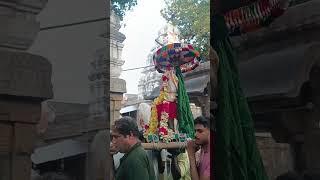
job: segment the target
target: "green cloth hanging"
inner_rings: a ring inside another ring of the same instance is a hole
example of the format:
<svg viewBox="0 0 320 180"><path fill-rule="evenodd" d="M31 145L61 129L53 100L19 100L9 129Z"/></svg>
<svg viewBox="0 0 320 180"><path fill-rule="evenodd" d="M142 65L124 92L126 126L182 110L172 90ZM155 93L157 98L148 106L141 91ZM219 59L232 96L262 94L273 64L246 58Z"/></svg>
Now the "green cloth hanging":
<svg viewBox="0 0 320 180"><path fill-rule="evenodd" d="M227 31L227 28L223 16L217 15L213 15L212 22L211 32L213 36L212 43L213 47L216 51L219 57L218 82L218 93L217 102L218 106L216 120L215 148L214 155L214 174L216 180L267 180L268 178L265 171L260 154L257 147L254 126L253 122L246 98L241 88L234 50L230 41Z"/></svg>
<svg viewBox="0 0 320 180"><path fill-rule="evenodd" d="M178 107L177 107L179 130L180 133L186 133L190 138L194 138L194 120L193 115L190 108L189 98L186 90L182 73L180 67L176 67L176 75L178 78L178 93L177 91L178 97Z"/></svg>

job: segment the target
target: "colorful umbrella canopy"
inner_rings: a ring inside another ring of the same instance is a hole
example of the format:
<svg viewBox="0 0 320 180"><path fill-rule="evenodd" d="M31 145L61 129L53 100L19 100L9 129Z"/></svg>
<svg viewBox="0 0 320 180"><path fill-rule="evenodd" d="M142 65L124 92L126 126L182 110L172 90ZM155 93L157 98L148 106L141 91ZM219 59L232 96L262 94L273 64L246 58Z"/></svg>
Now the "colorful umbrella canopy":
<svg viewBox="0 0 320 180"><path fill-rule="evenodd" d="M224 17L230 36L237 36L249 32L257 30L260 28L267 26L275 19L283 14L288 7L290 0L222 0L224 1L218 0L214 0L214 4L218 7L217 10L224 15Z"/></svg>
<svg viewBox="0 0 320 180"><path fill-rule="evenodd" d="M198 51L194 49L192 45L188 44L178 43L174 43L172 44L168 44L162 47L157 50L153 57L153 59L155 66L158 71L158 72L163 73L166 69L171 67L174 68L176 67L180 67L181 71L184 72L190 71L196 68L199 64L200 53Z"/></svg>

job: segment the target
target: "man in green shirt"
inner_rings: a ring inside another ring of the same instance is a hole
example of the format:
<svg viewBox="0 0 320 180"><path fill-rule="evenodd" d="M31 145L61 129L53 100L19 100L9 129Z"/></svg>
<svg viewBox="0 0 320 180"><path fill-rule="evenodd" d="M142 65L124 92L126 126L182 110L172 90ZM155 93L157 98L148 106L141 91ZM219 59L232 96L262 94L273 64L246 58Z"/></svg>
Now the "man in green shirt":
<svg viewBox="0 0 320 180"><path fill-rule="evenodd" d="M155 173L151 162L148 157L146 152L141 145L139 138L139 132L138 127L136 121L129 117L123 117L113 123L111 135L113 145L116 146L119 151L125 155L120 159L120 163L119 167L116 172L115 177L116 180L155 180Z"/></svg>

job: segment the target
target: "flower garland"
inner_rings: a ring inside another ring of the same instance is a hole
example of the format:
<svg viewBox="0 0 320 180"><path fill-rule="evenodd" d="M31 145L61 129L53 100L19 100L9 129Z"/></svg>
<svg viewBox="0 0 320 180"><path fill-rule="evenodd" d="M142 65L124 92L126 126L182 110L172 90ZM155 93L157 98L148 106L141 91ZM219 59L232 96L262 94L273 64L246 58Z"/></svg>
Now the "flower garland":
<svg viewBox="0 0 320 180"><path fill-rule="evenodd" d="M193 70L197 67L198 67L200 63L198 59L196 58L191 62L193 63L186 63L182 65L180 65L180 70L181 68L182 73L188 72Z"/></svg>
<svg viewBox="0 0 320 180"><path fill-rule="evenodd" d="M168 127L168 122L169 114L165 112L161 112L161 116L160 125L159 125L158 118L158 112L156 106L162 103L163 103L164 100L167 99L169 94L167 93L166 86L164 86L160 93L159 97L156 98L152 104L151 109L151 118L148 126L144 126L146 127L146 130L144 134L144 138L147 138L149 134L150 135L159 133L160 139L164 142L171 142L174 137L174 131L169 128ZM159 130L158 128L158 124L159 126Z"/></svg>
<svg viewBox="0 0 320 180"><path fill-rule="evenodd" d="M150 135L158 134L163 142L169 142L173 140L174 138L174 132L172 129L168 128L168 124L169 116L168 112L158 112L157 106L161 104L165 101L170 99L170 97L168 85L168 80L171 79L173 80L173 83L178 84L178 78L174 76L175 77L168 77L167 75L163 75L162 78L162 88L161 88L159 96L155 98L151 106L151 115L149 123L149 125L145 126L146 129L144 133L144 138L146 138ZM158 118L160 114L160 125L158 119Z"/></svg>
<svg viewBox="0 0 320 180"><path fill-rule="evenodd" d="M149 124L149 125L146 130L144 134L144 137L147 138L147 136L151 134L155 134L157 133L158 123L158 114L156 106L162 103L163 101L168 95L166 95L166 91L165 93L162 89L160 92L159 98L158 96L154 101L151 106L151 118Z"/></svg>
<svg viewBox="0 0 320 180"><path fill-rule="evenodd" d="M162 141L167 143L172 141L174 138L174 133L172 129L168 128L168 122L169 114L165 112L162 112L161 114L161 118L159 130L159 134L160 138Z"/></svg>

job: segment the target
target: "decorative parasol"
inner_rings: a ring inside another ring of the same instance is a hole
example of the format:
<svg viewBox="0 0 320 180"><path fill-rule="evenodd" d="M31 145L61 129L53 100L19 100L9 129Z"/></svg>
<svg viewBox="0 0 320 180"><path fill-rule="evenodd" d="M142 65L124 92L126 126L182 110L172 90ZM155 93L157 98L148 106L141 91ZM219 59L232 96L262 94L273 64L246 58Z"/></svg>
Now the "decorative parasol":
<svg viewBox="0 0 320 180"><path fill-rule="evenodd" d="M153 60L156 68L158 72L163 73L169 68L167 67L180 67L180 68L183 73L186 72L190 71L194 69L199 65L200 53L196 50L195 50L193 46L189 44L177 43L172 43L174 44L169 44L162 47L157 50L153 57Z"/></svg>
<svg viewBox="0 0 320 180"><path fill-rule="evenodd" d="M217 6L216 11L220 12L224 17L230 36L236 36L257 30L261 28L269 25L274 20L278 17L282 15L289 6L290 0L226 0L222 1L218 0L214 0L214 4Z"/></svg>

